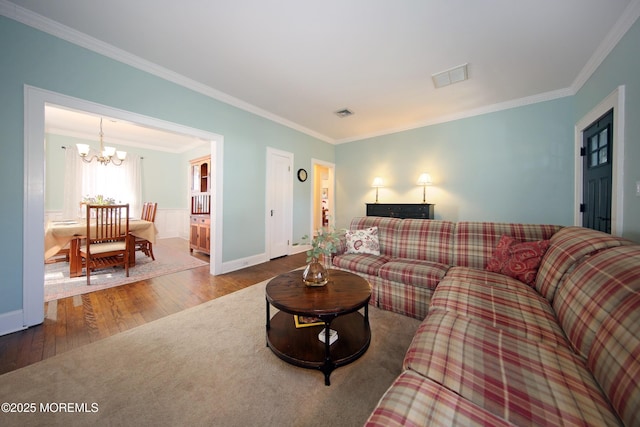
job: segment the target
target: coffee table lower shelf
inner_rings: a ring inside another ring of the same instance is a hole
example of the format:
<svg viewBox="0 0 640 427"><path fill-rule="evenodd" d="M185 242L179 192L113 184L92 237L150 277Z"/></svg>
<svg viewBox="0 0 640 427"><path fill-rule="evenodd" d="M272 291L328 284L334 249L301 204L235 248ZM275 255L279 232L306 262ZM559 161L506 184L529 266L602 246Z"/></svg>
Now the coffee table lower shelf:
<svg viewBox="0 0 640 427"><path fill-rule="evenodd" d="M313 369L317 369L323 372L325 376L325 384L330 385L329 376L334 369L352 362L364 354L368 348L371 340L371 333L368 319L359 312L355 312L339 316L330 322L330 328L338 331L338 339L329 348L328 353L324 343L318 339L318 335L325 327L320 325L296 328L292 314L280 311L270 319L267 329L267 346L281 359L296 366Z"/></svg>

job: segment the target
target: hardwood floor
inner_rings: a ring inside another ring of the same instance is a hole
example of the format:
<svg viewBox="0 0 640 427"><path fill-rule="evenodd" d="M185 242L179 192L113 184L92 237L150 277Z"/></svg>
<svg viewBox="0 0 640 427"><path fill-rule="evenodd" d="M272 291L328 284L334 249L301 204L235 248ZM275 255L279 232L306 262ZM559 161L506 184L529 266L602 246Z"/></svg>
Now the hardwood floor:
<svg viewBox="0 0 640 427"><path fill-rule="evenodd" d="M45 317L43 324L0 337L0 374L12 371L55 355L96 341L217 298L304 265L306 254L300 253L218 276L210 276L208 265L172 274L86 294L44 303ZM181 239L166 239L167 243L188 252L188 242ZM208 256L194 252L195 257L208 261Z"/></svg>

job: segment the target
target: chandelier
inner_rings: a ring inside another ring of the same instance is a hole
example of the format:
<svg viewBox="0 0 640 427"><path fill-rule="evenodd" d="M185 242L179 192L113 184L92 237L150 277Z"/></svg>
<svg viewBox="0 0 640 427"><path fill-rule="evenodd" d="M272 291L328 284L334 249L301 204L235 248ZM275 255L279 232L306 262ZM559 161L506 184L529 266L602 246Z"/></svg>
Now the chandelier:
<svg viewBox="0 0 640 427"><path fill-rule="evenodd" d="M102 118L100 120L100 150L99 154L88 157L90 146L87 144L76 144L79 154L84 162L90 163L95 160L104 165L111 163L117 166L121 165L125 159L127 153L124 151L116 151L116 147L104 147L103 139ZM117 158L113 158L115 154Z"/></svg>

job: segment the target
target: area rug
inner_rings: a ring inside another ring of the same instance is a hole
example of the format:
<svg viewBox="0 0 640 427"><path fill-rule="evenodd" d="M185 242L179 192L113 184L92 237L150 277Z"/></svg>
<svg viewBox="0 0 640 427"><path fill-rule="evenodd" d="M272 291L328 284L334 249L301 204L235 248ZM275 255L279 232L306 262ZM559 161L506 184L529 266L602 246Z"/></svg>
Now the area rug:
<svg viewBox="0 0 640 427"><path fill-rule="evenodd" d="M359 359L331 373L331 386L324 386L324 375L319 371L295 367L281 360L266 347L265 328L265 281L253 286L82 347L77 348L15 371L0 375L0 401L9 404L9 409L23 405L20 412L0 412L0 426L48 425L83 426L109 425L164 426L186 425L229 426L362 426L387 388L401 371L403 358L420 321L394 313L370 307L372 342L366 353Z"/></svg>
<svg viewBox="0 0 640 427"><path fill-rule="evenodd" d="M193 268L209 264L192 256L188 250L180 251L162 244L162 239L153 246L155 261L138 250L136 254L136 266L129 269L129 277L126 277L123 267L113 267L97 271L91 274L91 286L86 286L86 276L69 278L69 263L61 262L50 264L45 264L45 281L44 285L45 295L45 302L113 287Z"/></svg>

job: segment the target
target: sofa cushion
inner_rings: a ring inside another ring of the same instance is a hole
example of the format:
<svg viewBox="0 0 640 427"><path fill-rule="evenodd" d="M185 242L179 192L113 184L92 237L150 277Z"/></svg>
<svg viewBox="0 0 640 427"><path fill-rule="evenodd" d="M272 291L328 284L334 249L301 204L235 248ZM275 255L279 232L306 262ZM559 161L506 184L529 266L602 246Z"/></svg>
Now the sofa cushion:
<svg viewBox="0 0 640 427"><path fill-rule="evenodd" d="M378 275L379 269L391 259L387 256L382 255L360 254L344 254L340 255L337 255L332 258L333 265L339 268L358 273L363 273L371 275Z"/></svg>
<svg viewBox="0 0 640 427"><path fill-rule="evenodd" d="M350 230L359 230L374 227L378 227L378 238L380 246L380 254L386 256L393 257L397 257L395 250L397 238L397 233L399 226L403 220L396 218L374 217L356 217L353 218L349 227Z"/></svg>
<svg viewBox="0 0 640 427"><path fill-rule="evenodd" d="M581 227L564 227L550 238L550 245L542 260L536 280L535 287L538 292L550 301L553 301L556 290L566 275L582 261L591 255L608 248L634 244L631 241L595 230Z"/></svg>
<svg viewBox="0 0 640 427"><path fill-rule="evenodd" d="M533 241L550 239L561 227L554 225L522 224L514 223L473 222L459 222L456 226L454 238L454 256L453 265L482 269L486 267L502 235L508 235L520 241Z"/></svg>
<svg viewBox="0 0 640 427"><path fill-rule="evenodd" d="M461 426L509 426L513 425L476 405L444 387L412 371L404 371L394 382L383 396L378 405L367 421L365 426L370 427L417 426L444 427Z"/></svg>
<svg viewBox="0 0 640 427"><path fill-rule="evenodd" d="M404 366L428 378L487 411L516 425L572 425L599 426L620 425L620 421L592 376L583 363L568 347L550 346L545 343L528 340L454 312L433 309L418 329L406 355Z"/></svg>
<svg viewBox="0 0 640 427"><path fill-rule="evenodd" d="M538 269L543 256L549 245L549 240L545 240L528 242L521 242L509 236L503 235L486 267L488 271L500 273L519 280L531 286L534 285Z"/></svg>
<svg viewBox="0 0 640 427"><path fill-rule="evenodd" d="M544 341L552 345L569 345L558 323L550 303L530 287L515 279L496 273L464 267L452 267L432 295L430 308L453 311L484 322L494 327L508 331L513 334L535 341Z"/></svg>
<svg viewBox="0 0 640 427"><path fill-rule="evenodd" d="M426 287L434 290L445 275L450 266L434 262L411 259L394 259L380 267L379 274L381 278L411 286Z"/></svg>
<svg viewBox="0 0 640 427"><path fill-rule="evenodd" d="M558 314L558 318L572 345L578 353L587 359L587 365L602 388L609 397L620 416L627 425L640 425L640 246L626 246L606 250L590 257L576 267L559 287L553 304Z"/></svg>
<svg viewBox="0 0 640 427"><path fill-rule="evenodd" d="M359 230L348 230L345 232L346 248L346 253L355 254L365 254L380 255L380 246L378 236L378 227L368 227L370 228Z"/></svg>
<svg viewBox="0 0 640 427"><path fill-rule="evenodd" d="M421 320L425 318L429 311L429 306L433 290L427 287L408 286L400 282L396 282L384 279L378 276L369 280L377 297L377 306L382 309L398 313Z"/></svg>
<svg viewBox="0 0 640 427"><path fill-rule="evenodd" d="M396 244L396 254L395 258L404 258L418 260L432 261L440 264L451 265L453 260L453 239L455 227L454 223L449 221L414 219L404 219L399 226Z"/></svg>

